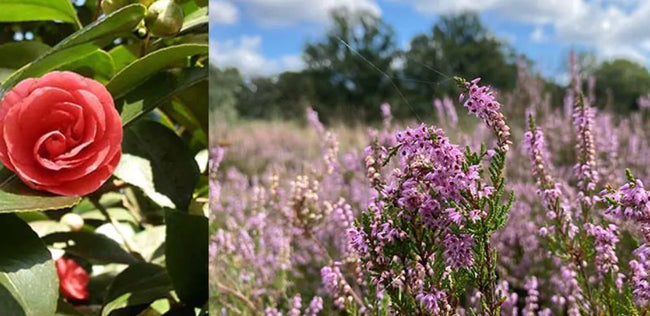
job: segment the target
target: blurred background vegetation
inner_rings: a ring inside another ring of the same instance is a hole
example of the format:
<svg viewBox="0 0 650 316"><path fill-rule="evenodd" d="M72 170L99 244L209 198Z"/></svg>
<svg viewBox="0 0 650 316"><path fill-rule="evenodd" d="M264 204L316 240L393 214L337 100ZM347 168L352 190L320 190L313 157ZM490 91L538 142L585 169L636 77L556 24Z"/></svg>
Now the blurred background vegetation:
<svg viewBox="0 0 650 316"><path fill-rule="evenodd" d="M219 121L232 121L238 119L303 119L305 107L310 106L318 111L323 122L370 123L380 120L380 104L387 101L391 104L394 116L401 119L430 116L433 112L432 101L433 97L458 96L458 91L449 76L470 78L481 77L484 82L504 93L517 88L517 62L527 64L527 69L534 69L534 63L524 55L516 52L508 43L498 39L485 27L477 15L469 13L442 17L425 33L414 36L405 50L399 48L393 28L380 18L367 13L353 13L343 10L336 10L331 13L332 25L327 34L321 41L306 43L302 55L305 67L301 72L285 72L272 77L244 78L236 68L221 68L213 63L211 71L210 104L213 117ZM637 110L637 98L650 92L650 74L645 66L623 59L600 62L591 53L578 53L580 70L584 77L593 76L596 80L596 106L620 113ZM549 78L543 78L545 92L550 92L553 106L561 106L565 88Z"/></svg>

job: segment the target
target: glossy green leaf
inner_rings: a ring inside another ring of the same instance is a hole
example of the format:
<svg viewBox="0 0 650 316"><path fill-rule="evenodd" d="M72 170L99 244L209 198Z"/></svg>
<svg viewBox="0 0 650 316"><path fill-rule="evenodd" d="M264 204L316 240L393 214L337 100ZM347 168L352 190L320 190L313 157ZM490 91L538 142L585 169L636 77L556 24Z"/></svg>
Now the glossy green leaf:
<svg viewBox="0 0 650 316"><path fill-rule="evenodd" d="M86 77L95 79L103 83L107 82L111 79L115 72L115 66L111 55L101 49L97 49L89 54L66 64L58 68L58 70L69 70L80 74Z"/></svg>
<svg viewBox="0 0 650 316"><path fill-rule="evenodd" d="M142 189L145 194L160 206L182 209L187 209L192 198L193 192L199 177L199 170L196 162L184 143L173 131L154 121L143 120L125 130L122 146L123 156L114 174L124 181Z"/></svg>
<svg viewBox="0 0 650 316"><path fill-rule="evenodd" d="M183 25L180 32L182 33L193 29L202 25L207 25L209 21L208 12L208 8L204 7L197 10L193 12L185 17Z"/></svg>
<svg viewBox="0 0 650 316"><path fill-rule="evenodd" d="M34 211L30 212L19 212L15 214L24 221L31 224L32 222L41 221L45 221L52 220L43 212L37 211Z"/></svg>
<svg viewBox="0 0 650 316"><path fill-rule="evenodd" d="M121 118L124 126L127 126L143 115L149 112L178 93L198 83L208 79L208 72L207 68L183 68L181 69L171 69L160 72L147 80L136 88L120 99L116 100L116 105L121 114Z"/></svg>
<svg viewBox="0 0 650 316"><path fill-rule="evenodd" d="M48 220L37 220L39 221L29 222L30 227L37 233L39 237L42 237L53 233L62 232L70 232L70 227L58 221ZM29 214L27 213L16 213L20 218L20 214Z"/></svg>
<svg viewBox="0 0 650 316"><path fill-rule="evenodd" d="M146 8L139 4L133 4L121 8L115 11L101 19L90 24L81 30L74 33L63 40L53 47L53 50L61 50L78 45L91 42L99 46L102 46L113 41L116 38L126 33L133 31L145 16Z"/></svg>
<svg viewBox="0 0 650 316"><path fill-rule="evenodd" d="M130 211L120 207L111 207L106 209L106 210L113 219L117 221L121 221L133 223L135 225L137 225L137 220ZM106 217L105 217L101 211L94 209L95 210L88 211L81 214L81 217L86 220L107 221Z"/></svg>
<svg viewBox="0 0 650 316"><path fill-rule="evenodd" d="M139 4L133 4L122 8L91 24L69 36L40 57L16 72L6 80L2 85L1 90L5 90L26 78L37 76L53 69L52 64L59 65L61 59L74 58L80 54L80 51L88 53L92 52L97 48L105 45L126 32L132 31L144 17L146 11L145 7ZM4 93L0 90L0 99ZM50 61L54 58L56 62Z"/></svg>
<svg viewBox="0 0 650 316"><path fill-rule="evenodd" d="M146 261L151 261L157 258L157 256L164 254L158 252L164 245L166 229L162 224L158 226L151 227L137 233L132 240L135 248L142 256Z"/></svg>
<svg viewBox="0 0 650 316"><path fill-rule="evenodd" d="M22 315L55 315L59 293L58 277L50 253L36 234L28 225L13 214L0 214L0 255L0 295L0 310L5 316Z"/></svg>
<svg viewBox="0 0 650 316"><path fill-rule="evenodd" d="M209 132L209 125L208 121L209 117L209 98L205 97L209 94L208 87L208 81L204 81L192 87L191 87L178 94L176 99L181 102L188 113L186 114L194 117L199 125L198 128L202 129L207 135Z"/></svg>
<svg viewBox="0 0 650 316"><path fill-rule="evenodd" d="M122 45L118 45L109 51L109 53L112 57L115 65L115 70L119 71L136 60L138 56L136 45L128 45L130 46Z"/></svg>
<svg viewBox="0 0 650 316"><path fill-rule="evenodd" d="M181 300L191 306L200 307L204 305L208 298L208 283L204 281L208 279L208 218L201 216L190 215L176 210L166 209L166 216L167 231L166 240L166 265L176 292Z"/></svg>
<svg viewBox="0 0 650 316"><path fill-rule="evenodd" d="M116 277L110 286L106 297L105 304L101 314L103 316L107 316L116 311L131 306L135 306L144 304L148 304L160 298L166 297L172 290L171 282L164 268L157 265L146 263L137 263L131 265Z"/></svg>
<svg viewBox="0 0 650 316"><path fill-rule="evenodd" d="M198 4L194 1L186 1L182 0L184 1L178 1L180 4L183 10L185 16L191 15L192 13L196 11L200 8Z"/></svg>
<svg viewBox="0 0 650 316"><path fill-rule="evenodd" d="M120 245L113 240L103 235L85 232L58 232L43 237L42 240L47 244L66 251L66 252L83 258L94 263L117 263L130 264L139 261L120 246Z"/></svg>
<svg viewBox="0 0 650 316"><path fill-rule="evenodd" d="M39 41L21 41L19 42L12 42L0 45L0 56L3 56L0 60L0 68L19 69L42 55L50 49L51 47Z"/></svg>
<svg viewBox="0 0 650 316"><path fill-rule="evenodd" d="M31 68L22 73L26 77L39 77L53 70L65 70L74 71L88 77L93 78L102 82L107 82L113 76L115 69L111 56L107 53L91 44L85 44L70 48L54 54L40 62L38 67Z"/></svg>
<svg viewBox="0 0 650 316"><path fill-rule="evenodd" d="M0 22L14 22L37 21L60 21L72 23L79 28L82 26L79 20L72 4L69 0L2 0L0 3Z"/></svg>
<svg viewBox="0 0 650 316"><path fill-rule="evenodd" d="M176 122L182 125L185 129L186 133L190 134L190 139L189 144L191 149L198 148L206 148L208 141L208 136L207 126L203 129L202 122L205 117L207 120L207 112L205 116L197 116L188 105L191 103L174 101L172 102L166 103L161 107L164 112ZM207 105L207 89L204 93L202 89L197 89L203 93L196 95L196 99L200 98L205 99ZM184 92L191 90L196 90L194 89L189 89Z"/></svg>
<svg viewBox="0 0 650 316"><path fill-rule="evenodd" d="M15 72L3 83L3 86L8 88L14 84L24 79L34 77L40 77L46 73L59 68L69 63L85 57L91 54L98 49L92 44L84 44L53 53L42 59L38 59Z"/></svg>
<svg viewBox="0 0 650 316"><path fill-rule="evenodd" d="M144 82L150 77L164 69L169 68L185 61L188 57L196 55L203 55L208 53L208 45L202 44L182 44L168 47L155 51L135 61L124 68L107 84L107 88L116 99L123 96Z"/></svg>
<svg viewBox="0 0 650 316"><path fill-rule="evenodd" d="M52 210L71 207L78 203L82 198L77 197L57 196L49 194L45 192L36 191L26 186L15 174L8 170L0 167L0 213L7 213Z"/></svg>

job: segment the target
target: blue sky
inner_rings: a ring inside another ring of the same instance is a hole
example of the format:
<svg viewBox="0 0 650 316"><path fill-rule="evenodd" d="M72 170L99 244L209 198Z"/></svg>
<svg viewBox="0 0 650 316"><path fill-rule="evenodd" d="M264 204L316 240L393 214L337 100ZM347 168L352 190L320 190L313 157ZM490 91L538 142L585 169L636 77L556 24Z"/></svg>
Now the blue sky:
<svg viewBox="0 0 650 316"><path fill-rule="evenodd" d="M414 35L428 31L442 14L456 13L467 10L477 12L488 29L497 37L509 43L518 52L524 53L536 63L536 69L547 77L562 81L566 72L565 62L571 49L594 52L600 60L625 57L647 66L650 56L650 1L637 0L420 0L210 0L211 34L211 60L218 65L238 67L246 76L273 75L286 70L298 70L303 67L300 56L305 42L322 39L328 27L328 12L333 8L343 6L353 10L367 10L381 17L395 28L399 45L405 47Z"/></svg>

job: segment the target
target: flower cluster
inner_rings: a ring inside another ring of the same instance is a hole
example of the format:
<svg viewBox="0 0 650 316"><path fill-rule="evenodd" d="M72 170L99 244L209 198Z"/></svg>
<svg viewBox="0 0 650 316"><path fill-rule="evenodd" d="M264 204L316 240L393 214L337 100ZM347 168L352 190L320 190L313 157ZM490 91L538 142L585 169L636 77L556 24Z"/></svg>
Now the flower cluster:
<svg viewBox="0 0 650 316"><path fill-rule="evenodd" d="M617 190L605 191L603 197L610 202L610 206L606 209L605 213L614 215L620 218L636 221L643 225L650 224L650 192L645 190L643 182L637 179L636 179L623 185Z"/></svg>
<svg viewBox="0 0 650 316"><path fill-rule="evenodd" d="M474 262L472 250L472 246L474 245L474 241L471 235L467 234L460 234L459 236L450 233L446 235L443 244L445 248L444 254L447 265L455 269L472 266Z"/></svg>
<svg viewBox="0 0 650 316"><path fill-rule="evenodd" d="M543 131L535 126L531 117L529 117L530 130L526 131L524 135L524 143L528 152L532 174L537 183L538 188L538 194L541 197L545 207L550 209L554 206L561 195L561 188L559 184L555 183L549 172L548 161L548 153L545 144Z"/></svg>
<svg viewBox="0 0 650 316"><path fill-rule="evenodd" d="M467 92L467 99L463 105L469 109L469 112L484 120L487 125L493 128L496 134L499 149L503 152L507 152L511 143L510 136L510 127L506 124L504 115L500 112L501 104L495 99L494 92L487 86L479 86L480 77L468 82L464 82ZM465 92L459 98L461 102L465 99Z"/></svg>
<svg viewBox="0 0 650 316"><path fill-rule="evenodd" d="M289 216L294 219L296 227L308 229L316 222L324 217L323 209L316 207L316 205L319 199L318 195L319 183L317 180L311 180L307 175L297 176L291 184L290 198L288 203L290 215Z"/></svg>
<svg viewBox="0 0 650 316"><path fill-rule="evenodd" d="M320 122L318 113L311 108L309 107L310 108L306 108L306 115L308 123L309 123L316 132L320 135L324 133L325 132L325 128L321 122Z"/></svg>
<svg viewBox="0 0 650 316"><path fill-rule="evenodd" d="M576 143L576 152L578 155L578 161L574 167L574 171L578 180L578 188L585 194L594 190L598 179L598 173L596 169L596 161L595 157L596 153L593 131L594 110L585 100L581 94L579 101L575 107L573 115L573 123L575 127L577 136ZM583 199L584 202L591 203L588 199Z"/></svg>
<svg viewBox="0 0 650 316"><path fill-rule="evenodd" d="M474 165L464 168L465 157L459 146L452 144L441 129L429 128L423 124L413 129L408 128L396 134L396 138L399 144L400 165L402 169L400 174L404 175L402 184L400 188L388 187L386 192L397 191L397 205L405 209L414 211L419 210L423 217L437 219L431 226L443 226L448 221L438 221L443 210L440 202L449 199L459 199L463 191L481 192L488 196L491 191L492 187L477 188L475 183L479 178L478 165ZM435 198L431 196L430 192L435 193Z"/></svg>
<svg viewBox="0 0 650 316"><path fill-rule="evenodd" d="M439 121L447 123L447 125L454 126L458 123L458 118L457 113L452 100L446 96L442 99L434 98L433 103L434 109L438 117Z"/></svg>
<svg viewBox="0 0 650 316"><path fill-rule="evenodd" d="M433 288L430 292L422 292L418 293L415 297L426 310L427 311L435 315L440 315L443 310L448 310L451 308L447 305L446 300L447 296L445 292Z"/></svg>
<svg viewBox="0 0 650 316"><path fill-rule="evenodd" d="M344 276L343 276L339 267L340 263L336 262L332 265L323 267L320 271L322 281L326 291L334 300L334 304L337 308L344 309L346 302L351 302L353 299L351 295L352 290L345 280Z"/></svg>
<svg viewBox="0 0 650 316"><path fill-rule="evenodd" d="M634 254L639 260L631 260L630 265L632 272L632 276L631 280L633 285L633 293L638 303L645 306L650 300L650 283L647 278L650 274L650 245L644 244L635 250Z"/></svg>
<svg viewBox="0 0 650 316"><path fill-rule="evenodd" d="M538 279L534 276L530 277L526 278L524 286L528 294L525 300L526 301L525 306L523 310L523 315L528 316L535 316L535 311L539 308L538 303L539 298L538 283Z"/></svg>
<svg viewBox="0 0 650 316"><path fill-rule="evenodd" d="M366 166L368 177L379 195L357 221L357 226L348 230L349 245L359 256L369 284L373 285L376 292L387 294L396 313L409 314L413 313L439 315L460 312L458 295L467 289L467 278L477 280L473 285L478 291L481 303L479 309L488 314L494 314L500 298L495 291L497 281L490 236L494 231L505 224L510 203L502 205L505 156L510 143L509 130L500 111L500 104L495 100L489 88L477 86L475 80L466 86L469 97L466 106L496 132L499 149L488 152L485 148L476 153L452 143L442 129L423 125L395 132L393 145L387 148L378 142L367 148ZM337 277L335 270L329 268L322 271L332 285ZM491 176L489 181L483 178L483 163L489 161ZM453 108L453 105L443 105L444 101L433 102L440 108ZM383 173L382 167L391 165L397 167L388 173Z"/></svg>
<svg viewBox="0 0 650 316"><path fill-rule="evenodd" d="M589 223L585 223L585 229L589 235L595 238L595 242L596 260L595 265L598 271L601 276L611 271L615 273L619 271L618 264L618 258L616 254L616 245L619 241L618 234L618 229L616 225L612 224L609 225L605 228Z"/></svg>

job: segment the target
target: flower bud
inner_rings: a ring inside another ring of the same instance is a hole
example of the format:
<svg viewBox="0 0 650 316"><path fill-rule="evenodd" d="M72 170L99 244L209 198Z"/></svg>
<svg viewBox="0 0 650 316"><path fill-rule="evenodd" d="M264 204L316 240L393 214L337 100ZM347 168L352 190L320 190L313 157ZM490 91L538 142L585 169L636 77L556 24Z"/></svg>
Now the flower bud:
<svg viewBox="0 0 650 316"><path fill-rule="evenodd" d="M79 215L75 213L66 213L60 220L61 223L67 226L73 231L80 231L84 224L84 219Z"/></svg>
<svg viewBox="0 0 650 316"><path fill-rule="evenodd" d="M101 7L104 14L109 14L123 7L131 4L138 3L138 2L144 5L148 5L142 2L152 2L149 0L139 0L141 1L135 0L103 0L101 3Z"/></svg>
<svg viewBox="0 0 650 316"><path fill-rule="evenodd" d="M182 7L181 7L172 0L159 0L149 6L145 20L147 26L153 35L159 37L170 37L176 35L180 30L184 21L184 15Z"/></svg>

